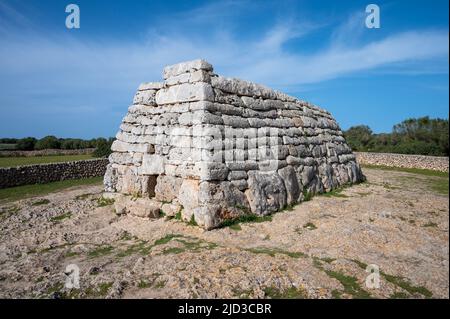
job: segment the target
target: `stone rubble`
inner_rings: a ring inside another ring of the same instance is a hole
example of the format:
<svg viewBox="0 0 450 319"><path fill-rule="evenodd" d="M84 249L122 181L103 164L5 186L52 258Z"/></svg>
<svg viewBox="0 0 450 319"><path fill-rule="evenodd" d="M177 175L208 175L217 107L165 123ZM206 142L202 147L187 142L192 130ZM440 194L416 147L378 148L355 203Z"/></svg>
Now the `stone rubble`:
<svg viewBox="0 0 450 319"><path fill-rule="evenodd" d="M213 66L204 60L196 60L166 67L163 72L164 83L145 83L140 85L116 136L104 181L105 191L119 197L117 206L131 204L124 210L138 216L157 217L157 207L166 214L176 214L173 208L179 208L182 220L195 222L206 229L217 227L225 220L247 214L266 215L302 201L305 194L326 192L346 184L357 183L364 180L364 176L338 125L329 112L311 104L260 85L236 79L225 78L213 73ZM122 213L124 208L116 207ZM135 197L140 197L137 203Z"/></svg>

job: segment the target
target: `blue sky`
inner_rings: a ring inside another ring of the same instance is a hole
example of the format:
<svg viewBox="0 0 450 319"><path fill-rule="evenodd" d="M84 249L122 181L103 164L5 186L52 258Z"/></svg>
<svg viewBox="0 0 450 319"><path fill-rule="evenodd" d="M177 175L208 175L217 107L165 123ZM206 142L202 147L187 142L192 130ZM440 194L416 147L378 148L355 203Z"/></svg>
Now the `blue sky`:
<svg viewBox="0 0 450 319"><path fill-rule="evenodd" d="M393 125L409 117L426 116L448 118L449 91L448 18L448 0L332 1L299 0L295 1L247 1L243 0L197 1L53 0L39 1L0 0L0 137L15 137L55 135L62 137L81 137L114 136L140 82L161 80L162 66L202 57L214 65L216 73L227 76L237 77L267 85L316 104L332 112L343 130L359 124L367 124L376 132L389 132ZM65 7L70 3L78 3L81 13L81 29L70 30L65 27ZM378 4L381 10L381 29L365 28L365 7L370 3Z"/></svg>

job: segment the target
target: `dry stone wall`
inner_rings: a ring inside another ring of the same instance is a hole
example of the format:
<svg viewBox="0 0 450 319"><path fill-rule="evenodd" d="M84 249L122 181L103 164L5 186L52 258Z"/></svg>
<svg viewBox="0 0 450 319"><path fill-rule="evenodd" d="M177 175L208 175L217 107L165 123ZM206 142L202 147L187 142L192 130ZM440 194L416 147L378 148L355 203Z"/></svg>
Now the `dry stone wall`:
<svg viewBox="0 0 450 319"><path fill-rule="evenodd" d="M40 184L71 179L77 179L104 176L108 163L108 159L102 158L100 159L96 159L46 164L28 165L13 167L0 168L0 189L10 187L32 184Z"/></svg>
<svg viewBox="0 0 450 319"><path fill-rule="evenodd" d="M406 168L411 168L426 169L444 172L449 172L449 158L447 157L402 154L384 153L354 152L359 163L363 164L381 166L397 167Z"/></svg>
<svg viewBox="0 0 450 319"><path fill-rule="evenodd" d="M156 217L162 212L169 216L180 212L182 220L193 221L207 229L219 226L224 220L236 218L244 214L266 215L302 201L306 193L319 193L331 190L342 185L360 182L365 178L338 125L329 112L311 104L260 85L241 80L221 77L213 73L213 67L204 60L197 60L166 67L163 73L164 83L143 83L139 88L117 134L104 182L106 191L116 198L116 212L129 213L144 217Z"/></svg>

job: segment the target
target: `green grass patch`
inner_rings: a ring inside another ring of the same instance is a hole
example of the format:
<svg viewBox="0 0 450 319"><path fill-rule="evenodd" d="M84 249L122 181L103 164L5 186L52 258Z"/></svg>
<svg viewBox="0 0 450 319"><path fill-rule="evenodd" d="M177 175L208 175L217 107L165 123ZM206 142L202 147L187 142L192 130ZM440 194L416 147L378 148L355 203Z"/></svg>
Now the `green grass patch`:
<svg viewBox="0 0 450 319"><path fill-rule="evenodd" d="M319 195L326 197L334 197L347 198L348 196L344 194L342 194L342 192L344 189L344 187L340 188L337 188L332 190L328 192L325 192Z"/></svg>
<svg viewBox="0 0 450 319"><path fill-rule="evenodd" d="M431 189L437 193L441 194L442 195L449 195L449 179L447 178L441 178L437 179L430 179L429 181Z"/></svg>
<svg viewBox="0 0 450 319"><path fill-rule="evenodd" d="M311 200L313 196L313 193L312 192L308 192L305 188L303 191L303 201L306 202Z"/></svg>
<svg viewBox="0 0 450 319"><path fill-rule="evenodd" d="M411 284L408 280L402 277L398 276L396 276L384 273L385 272L380 271L380 275L387 281L403 289L409 293L412 294L420 294L427 298L431 298L432 294L429 290L422 286L415 286ZM363 262L356 260L351 260L356 263L360 268L365 270L367 268L367 264Z"/></svg>
<svg viewBox="0 0 450 319"><path fill-rule="evenodd" d="M228 227L233 230L238 231L242 230L242 227L238 224L232 224Z"/></svg>
<svg viewBox="0 0 450 319"><path fill-rule="evenodd" d="M423 227L431 227L435 228L439 226L435 223L433 222L429 222L425 224L424 223Z"/></svg>
<svg viewBox="0 0 450 319"><path fill-rule="evenodd" d="M21 209L17 206L15 205L11 205L13 206L3 207L1 208L0 213L0 218L6 218L18 212Z"/></svg>
<svg viewBox="0 0 450 319"><path fill-rule="evenodd" d="M281 290L275 287L265 287L264 290L265 296L272 299L305 299L307 298L307 294L305 290L295 287L291 287L285 290Z"/></svg>
<svg viewBox="0 0 450 319"><path fill-rule="evenodd" d="M166 283L166 281L161 280L159 281L155 284L155 288L160 289L165 287Z"/></svg>
<svg viewBox="0 0 450 319"><path fill-rule="evenodd" d="M337 259L329 257L328 257L324 257L319 259L327 263L331 263Z"/></svg>
<svg viewBox="0 0 450 319"><path fill-rule="evenodd" d="M90 193L86 193L84 194L78 195L74 198L77 200L84 200L93 195L95 194Z"/></svg>
<svg viewBox="0 0 450 319"><path fill-rule="evenodd" d="M100 197L97 201L97 207L103 207L111 205L115 202L115 200L111 198Z"/></svg>
<svg viewBox="0 0 450 319"><path fill-rule="evenodd" d="M80 255L78 252L74 252L70 251L64 254L66 255L63 255L67 258L74 257Z"/></svg>
<svg viewBox="0 0 450 319"><path fill-rule="evenodd" d="M151 286L150 283L144 280L140 280L138 283L138 288L145 289L145 288L149 288Z"/></svg>
<svg viewBox="0 0 450 319"><path fill-rule="evenodd" d="M372 297L368 292L361 288L360 284L358 282L357 278L352 276L346 275L341 272L329 270L324 269L323 271L330 277L335 279L339 281L343 287L343 292L350 295L354 298L359 299L367 299Z"/></svg>
<svg viewBox="0 0 450 319"><path fill-rule="evenodd" d="M170 247L166 249L161 252L165 255L172 254L179 254L187 251L194 252L198 252L202 250L211 250L217 247L218 245L214 243L208 242L201 240L188 241L184 239L178 238L174 239L183 245L183 247ZM192 240L192 237L188 239Z"/></svg>
<svg viewBox="0 0 450 319"><path fill-rule="evenodd" d="M85 292L86 297L91 298L96 298L94 297L100 298L105 297L108 293L113 284L113 282L104 282L106 283L101 283L96 287L89 287Z"/></svg>
<svg viewBox="0 0 450 319"><path fill-rule="evenodd" d="M0 203L6 202L10 202L27 198L47 195L47 194L59 191L72 187L90 185L99 185L102 183L103 177L93 177L95 178L77 179L54 182L45 184L39 184L27 185L15 187L0 189Z"/></svg>
<svg viewBox="0 0 450 319"><path fill-rule="evenodd" d="M332 298L335 299L340 299L342 298L342 294L339 290L335 289L331 291Z"/></svg>
<svg viewBox="0 0 450 319"><path fill-rule="evenodd" d="M380 271L380 273L386 280L387 281L403 289L409 293L413 295L416 294L420 294L427 298L431 298L432 297L432 293L426 288L422 286L416 286L412 285L409 281L404 278L403 277L390 275Z"/></svg>
<svg viewBox="0 0 450 319"><path fill-rule="evenodd" d="M159 239L155 240L154 245L154 246L166 244L171 241L171 240L176 238L180 238L184 237L183 235L179 234L169 234Z"/></svg>
<svg viewBox="0 0 450 319"><path fill-rule="evenodd" d="M249 299L253 292L253 290L251 289L242 289L239 287L235 287L231 289L233 290L232 291L234 296L240 299Z"/></svg>
<svg viewBox="0 0 450 319"><path fill-rule="evenodd" d="M194 214L192 214L189 223L188 221L188 225L193 226L198 226L197 222L196 222Z"/></svg>
<svg viewBox="0 0 450 319"><path fill-rule="evenodd" d="M120 252L115 256L119 257L124 257L139 253L143 255L147 255L155 246L167 244L168 243L172 240L176 238L186 238L186 237L180 234L169 234L159 239L155 240L153 244L151 244L147 241L140 241L127 247L126 249Z"/></svg>
<svg viewBox="0 0 450 319"><path fill-rule="evenodd" d="M50 203L50 200L46 199L42 199L37 201L36 201L31 204L31 206L38 206L45 205Z"/></svg>
<svg viewBox="0 0 450 319"><path fill-rule="evenodd" d="M306 223L304 226L303 224L303 228L310 230L314 230L317 229L317 226L314 224L310 222Z"/></svg>
<svg viewBox="0 0 450 319"><path fill-rule="evenodd" d="M59 222L63 220L71 217L72 215L72 213L70 212L66 212L68 213L64 213L60 215L52 217L51 219L50 217L50 221L55 222Z"/></svg>
<svg viewBox="0 0 450 319"><path fill-rule="evenodd" d="M89 154L82 154L80 155L59 155L41 156L19 157L0 157L0 167L13 167L25 165L41 164L52 163L75 161L90 159L95 158Z"/></svg>
<svg viewBox="0 0 450 319"><path fill-rule="evenodd" d="M88 252L88 257L91 258L96 258L104 256L111 254L114 249L112 246L106 245L104 246L100 246Z"/></svg>
<svg viewBox="0 0 450 319"><path fill-rule="evenodd" d="M427 176L431 176L444 177L449 178L449 173L447 172L443 172L432 170L425 169L409 168L392 167L386 166L370 165L364 164L360 166L363 168L376 169L392 171L397 171L410 173L423 175Z"/></svg>
<svg viewBox="0 0 450 319"><path fill-rule="evenodd" d="M389 297L389 299L408 299L411 297L407 294L402 292L396 292L392 294Z"/></svg>
<svg viewBox="0 0 450 319"><path fill-rule="evenodd" d="M276 254L279 254L288 256L292 258L297 258L306 257L305 253L299 252L293 252L284 250L277 248L258 247L254 248L248 248L243 250L256 254L264 254L268 255L274 258Z"/></svg>

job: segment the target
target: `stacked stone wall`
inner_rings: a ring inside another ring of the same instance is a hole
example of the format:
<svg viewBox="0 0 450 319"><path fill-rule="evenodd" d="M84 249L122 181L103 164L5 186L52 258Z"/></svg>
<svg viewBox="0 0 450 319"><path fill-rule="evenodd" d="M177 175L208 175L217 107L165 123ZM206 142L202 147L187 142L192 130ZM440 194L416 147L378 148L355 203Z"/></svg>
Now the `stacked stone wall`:
<svg viewBox="0 0 450 319"><path fill-rule="evenodd" d="M194 220L200 225L209 229L220 225L224 220L238 217L244 214L265 215L302 201L305 194L329 191L342 185L362 181L364 177L338 125L329 112L311 104L260 85L236 79L225 78L214 74L212 66L203 59L166 67L163 74L164 82L142 84L137 92L113 144L109 167L105 176L105 187L108 192L151 198L147 205L135 204L154 208L143 211L126 204L127 199L117 201L124 207L119 209L142 216L155 216L158 210L172 213L180 211L184 220Z"/></svg>
<svg viewBox="0 0 450 319"><path fill-rule="evenodd" d="M108 163L108 159L103 158L101 159L96 159L76 161L44 164L17 166L19 167L12 167L0 168L0 189L17 186L32 184L43 184L51 182L60 181L71 179L78 179L104 176Z"/></svg>

